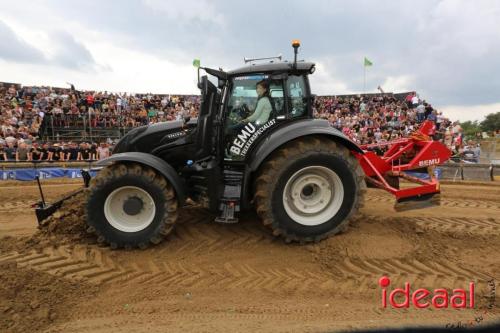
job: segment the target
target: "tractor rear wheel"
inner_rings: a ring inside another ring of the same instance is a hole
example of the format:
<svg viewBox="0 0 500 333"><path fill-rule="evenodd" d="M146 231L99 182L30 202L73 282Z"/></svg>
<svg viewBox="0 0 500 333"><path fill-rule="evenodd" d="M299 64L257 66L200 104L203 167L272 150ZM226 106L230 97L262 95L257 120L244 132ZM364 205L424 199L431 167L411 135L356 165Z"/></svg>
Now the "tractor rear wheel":
<svg viewBox="0 0 500 333"><path fill-rule="evenodd" d="M173 230L177 217L177 202L173 188L164 177L151 168L137 163L116 163L101 170L91 182L90 192L86 207L88 231L97 234L98 242L108 244L113 248L145 248L151 244L158 244Z"/></svg>
<svg viewBox="0 0 500 333"><path fill-rule="evenodd" d="M307 137L290 142L272 154L262 166L256 179L254 201L257 212L264 224L272 229L274 235L283 237L287 242L296 241L303 243L317 241L346 230L348 223L362 203L366 186L362 169L354 156L350 153L348 149L326 138L314 137Z"/></svg>

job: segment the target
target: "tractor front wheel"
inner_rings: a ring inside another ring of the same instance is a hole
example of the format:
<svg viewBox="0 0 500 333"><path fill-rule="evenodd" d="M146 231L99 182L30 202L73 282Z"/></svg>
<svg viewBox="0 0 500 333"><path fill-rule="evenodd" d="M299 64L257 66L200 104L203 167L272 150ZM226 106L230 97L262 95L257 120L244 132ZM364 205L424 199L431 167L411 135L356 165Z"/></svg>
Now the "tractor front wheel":
<svg viewBox="0 0 500 333"><path fill-rule="evenodd" d="M99 243L107 243L113 248L145 248L151 243L158 244L172 231L177 218L177 202L173 188L164 178L153 169L143 165L134 163L117 163L102 169L91 182L89 199L86 207L88 230L96 234Z"/></svg>
<svg viewBox="0 0 500 333"><path fill-rule="evenodd" d="M361 205L366 186L364 179L364 174L355 157L351 155L348 149L327 139L316 137L310 137L292 141L272 154L270 158L263 164L256 179L254 202L258 213L264 224L272 229L274 235L283 237L287 241L309 242L318 241L327 237L345 230L350 220Z"/></svg>

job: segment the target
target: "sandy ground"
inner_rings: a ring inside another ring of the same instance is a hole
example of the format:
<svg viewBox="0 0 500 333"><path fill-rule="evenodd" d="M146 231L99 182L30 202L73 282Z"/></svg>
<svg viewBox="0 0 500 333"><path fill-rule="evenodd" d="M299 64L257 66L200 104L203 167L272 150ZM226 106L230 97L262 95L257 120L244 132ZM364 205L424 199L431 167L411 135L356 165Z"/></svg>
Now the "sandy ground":
<svg viewBox="0 0 500 333"><path fill-rule="evenodd" d="M0 332L131 332L222 331L325 332L390 326L463 324L471 327L500 321L499 292L495 302L491 296L500 286L500 186L495 184L443 184L441 207L395 213L392 197L379 190L369 189L364 208L347 232L314 245L287 245L271 236L255 216L247 216L236 225L219 225L202 210L193 208L182 210L179 226L166 242L143 251L115 251L97 246L92 236L86 236L82 213L78 205L82 197L75 198L57 226L52 225L39 232L30 204L38 200L38 190L34 183L0 183ZM470 281L476 284L476 306L473 310L381 308L381 289L377 282L384 274L391 278L391 288L403 287L404 282L410 282L412 288L467 288ZM49 200L77 188L80 183L53 182L44 187Z"/></svg>

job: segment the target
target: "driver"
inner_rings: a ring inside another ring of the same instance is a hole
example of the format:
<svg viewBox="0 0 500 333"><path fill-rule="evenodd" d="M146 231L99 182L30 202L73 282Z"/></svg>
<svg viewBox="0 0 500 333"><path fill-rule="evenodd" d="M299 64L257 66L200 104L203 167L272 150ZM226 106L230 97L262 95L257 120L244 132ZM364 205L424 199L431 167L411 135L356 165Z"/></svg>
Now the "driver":
<svg viewBox="0 0 500 333"><path fill-rule="evenodd" d="M256 85L256 89L258 96L257 105L253 114L246 118L241 121L245 124L251 122L255 123L258 126L260 126L267 122L269 118L272 111L272 107L270 99L269 86L269 82L265 80L260 80Z"/></svg>

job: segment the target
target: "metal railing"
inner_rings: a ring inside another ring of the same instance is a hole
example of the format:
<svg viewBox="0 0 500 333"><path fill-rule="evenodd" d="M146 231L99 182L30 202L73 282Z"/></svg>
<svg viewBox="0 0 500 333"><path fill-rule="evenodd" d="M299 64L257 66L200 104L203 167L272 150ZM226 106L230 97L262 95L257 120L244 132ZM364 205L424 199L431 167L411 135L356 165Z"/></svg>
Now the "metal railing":
<svg viewBox="0 0 500 333"><path fill-rule="evenodd" d="M45 141L52 141L56 142L65 141L85 141L100 142L108 139L115 140L119 139L134 127L122 126L123 122L119 116L119 126L93 126L98 120L92 118L87 115L74 115L70 114L66 115L63 114L59 115L47 115L43 125L40 130L40 137Z"/></svg>

